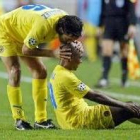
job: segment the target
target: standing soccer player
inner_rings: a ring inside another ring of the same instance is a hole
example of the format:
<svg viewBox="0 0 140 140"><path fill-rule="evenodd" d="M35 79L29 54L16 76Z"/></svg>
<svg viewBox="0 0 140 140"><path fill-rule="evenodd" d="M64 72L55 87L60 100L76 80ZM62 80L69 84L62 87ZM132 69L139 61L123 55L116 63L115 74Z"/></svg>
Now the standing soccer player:
<svg viewBox="0 0 140 140"><path fill-rule="evenodd" d="M10 104L14 120L15 120L16 128L20 130L32 129L31 125L27 121L25 117L24 112L22 108L22 95L20 85L20 79L21 75L20 64L19 59L21 59L27 66L31 72L33 80L32 81L32 94L34 102L35 110L35 119L34 128L54 128L53 122L52 124L50 120L47 120L46 104L47 92L47 82L46 78L47 76L47 72L45 67L43 63L38 57L55 57L56 55L52 50L44 49L39 48L39 44L46 43L57 37L58 37L62 43L67 43L79 38L81 35L83 25L81 21L78 17L74 16L67 15L65 11L58 9L52 9L43 5L26 5L21 7L6 14L0 17L0 55L9 75L9 81L7 87L7 91ZM70 49L63 49L60 53L60 57L63 58L70 59L71 55Z"/></svg>

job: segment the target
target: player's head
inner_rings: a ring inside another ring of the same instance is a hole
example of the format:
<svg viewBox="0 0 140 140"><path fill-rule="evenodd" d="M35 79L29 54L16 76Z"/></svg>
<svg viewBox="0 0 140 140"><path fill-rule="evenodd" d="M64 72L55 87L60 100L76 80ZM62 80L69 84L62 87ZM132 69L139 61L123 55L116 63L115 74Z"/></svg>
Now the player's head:
<svg viewBox="0 0 140 140"><path fill-rule="evenodd" d="M68 15L66 15L59 19L56 25L56 32L58 33L60 41L63 43L68 43L77 39L81 36L82 32L83 24L81 20L81 19L76 16Z"/></svg>
<svg viewBox="0 0 140 140"><path fill-rule="evenodd" d="M70 47L71 49L72 54L71 59L71 60L62 59L61 61L61 65L70 70L76 70L78 67L81 62L82 64L82 58L84 51L84 49L82 43L79 41L75 41L77 40L74 41L70 43L65 45L64 47Z"/></svg>

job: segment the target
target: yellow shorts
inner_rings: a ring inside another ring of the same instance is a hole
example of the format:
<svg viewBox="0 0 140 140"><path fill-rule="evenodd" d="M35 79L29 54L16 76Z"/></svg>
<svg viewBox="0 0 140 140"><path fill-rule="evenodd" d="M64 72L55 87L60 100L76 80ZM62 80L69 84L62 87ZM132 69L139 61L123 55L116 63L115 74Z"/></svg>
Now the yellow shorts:
<svg viewBox="0 0 140 140"><path fill-rule="evenodd" d="M21 43L16 42L18 41L14 41L7 33L6 34L4 30L0 29L0 56L6 57L13 56L23 56L22 52L22 48L23 44Z"/></svg>
<svg viewBox="0 0 140 140"><path fill-rule="evenodd" d="M81 112L79 118L78 116L79 121L77 122L80 122L77 128L81 128L94 129L103 129L114 128L114 123L111 112L108 106L102 105L96 105L94 106L88 106L84 111L84 113L83 111L81 115Z"/></svg>

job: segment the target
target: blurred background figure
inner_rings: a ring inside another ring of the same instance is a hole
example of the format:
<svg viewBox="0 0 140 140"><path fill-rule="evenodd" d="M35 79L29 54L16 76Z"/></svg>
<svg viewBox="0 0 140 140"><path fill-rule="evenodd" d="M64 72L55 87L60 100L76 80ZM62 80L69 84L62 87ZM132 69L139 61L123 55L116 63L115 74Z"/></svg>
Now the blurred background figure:
<svg viewBox="0 0 140 140"><path fill-rule="evenodd" d="M35 2L32 0L17 0L17 7L16 8L21 6L29 4L33 4Z"/></svg>
<svg viewBox="0 0 140 140"><path fill-rule="evenodd" d="M0 0L0 14L1 16L4 12L3 1L3 0Z"/></svg>
<svg viewBox="0 0 140 140"><path fill-rule="evenodd" d="M140 79L140 64L138 58L137 52L135 48L134 41L133 39L130 39L129 44L128 59L128 64L127 62L128 68L128 73L129 79L135 80Z"/></svg>
<svg viewBox="0 0 140 140"><path fill-rule="evenodd" d="M29 4L33 4L34 2L34 0L7 0L5 1L3 0L3 5L5 12L7 12L12 11L12 10L21 6Z"/></svg>
<svg viewBox="0 0 140 140"><path fill-rule="evenodd" d="M137 27L136 25L137 29L137 30L135 38L136 47L139 59L140 59L140 38L139 40L140 34L140 0L136 0L135 8L136 12L137 22Z"/></svg>
<svg viewBox="0 0 140 140"><path fill-rule="evenodd" d="M119 41L120 47L121 66L122 70L121 81L121 86L125 87L127 84L126 85L128 74L127 62L128 46L128 41L130 38L134 38L134 37L136 33L136 20L134 4L132 1L128 0L103 0L102 3L102 8L101 21L100 25L103 27L104 27L102 43L101 42L102 48L102 71L100 79L97 85L95 85L99 88L106 87L108 87L109 83L109 79L108 77L111 66L111 60L113 53L114 45L115 41Z"/></svg>
<svg viewBox="0 0 140 140"><path fill-rule="evenodd" d="M78 0L77 3L77 12L79 13L77 13L80 18L84 21L84 33L83 42L85 47L87 58L88 56L88 60L93 62L93 61L97 60L97 43L98 45L97 40L97 26L99 26L99 23L101 11L101 0Z"/></svg>

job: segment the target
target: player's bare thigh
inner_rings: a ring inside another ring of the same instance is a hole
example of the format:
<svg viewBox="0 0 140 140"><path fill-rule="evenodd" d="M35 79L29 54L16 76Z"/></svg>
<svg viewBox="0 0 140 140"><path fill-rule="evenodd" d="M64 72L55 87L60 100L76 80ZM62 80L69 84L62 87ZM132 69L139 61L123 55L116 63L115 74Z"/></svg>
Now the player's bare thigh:
<svg viewBox="0 0 140 140"><path fill-rule="evenodd" d="M42 61L39 57L32 57L20 56L21 60L25 63L32 74L32 77L35 79L45 79L47 77L47 73L46 68Z"/></svg>

